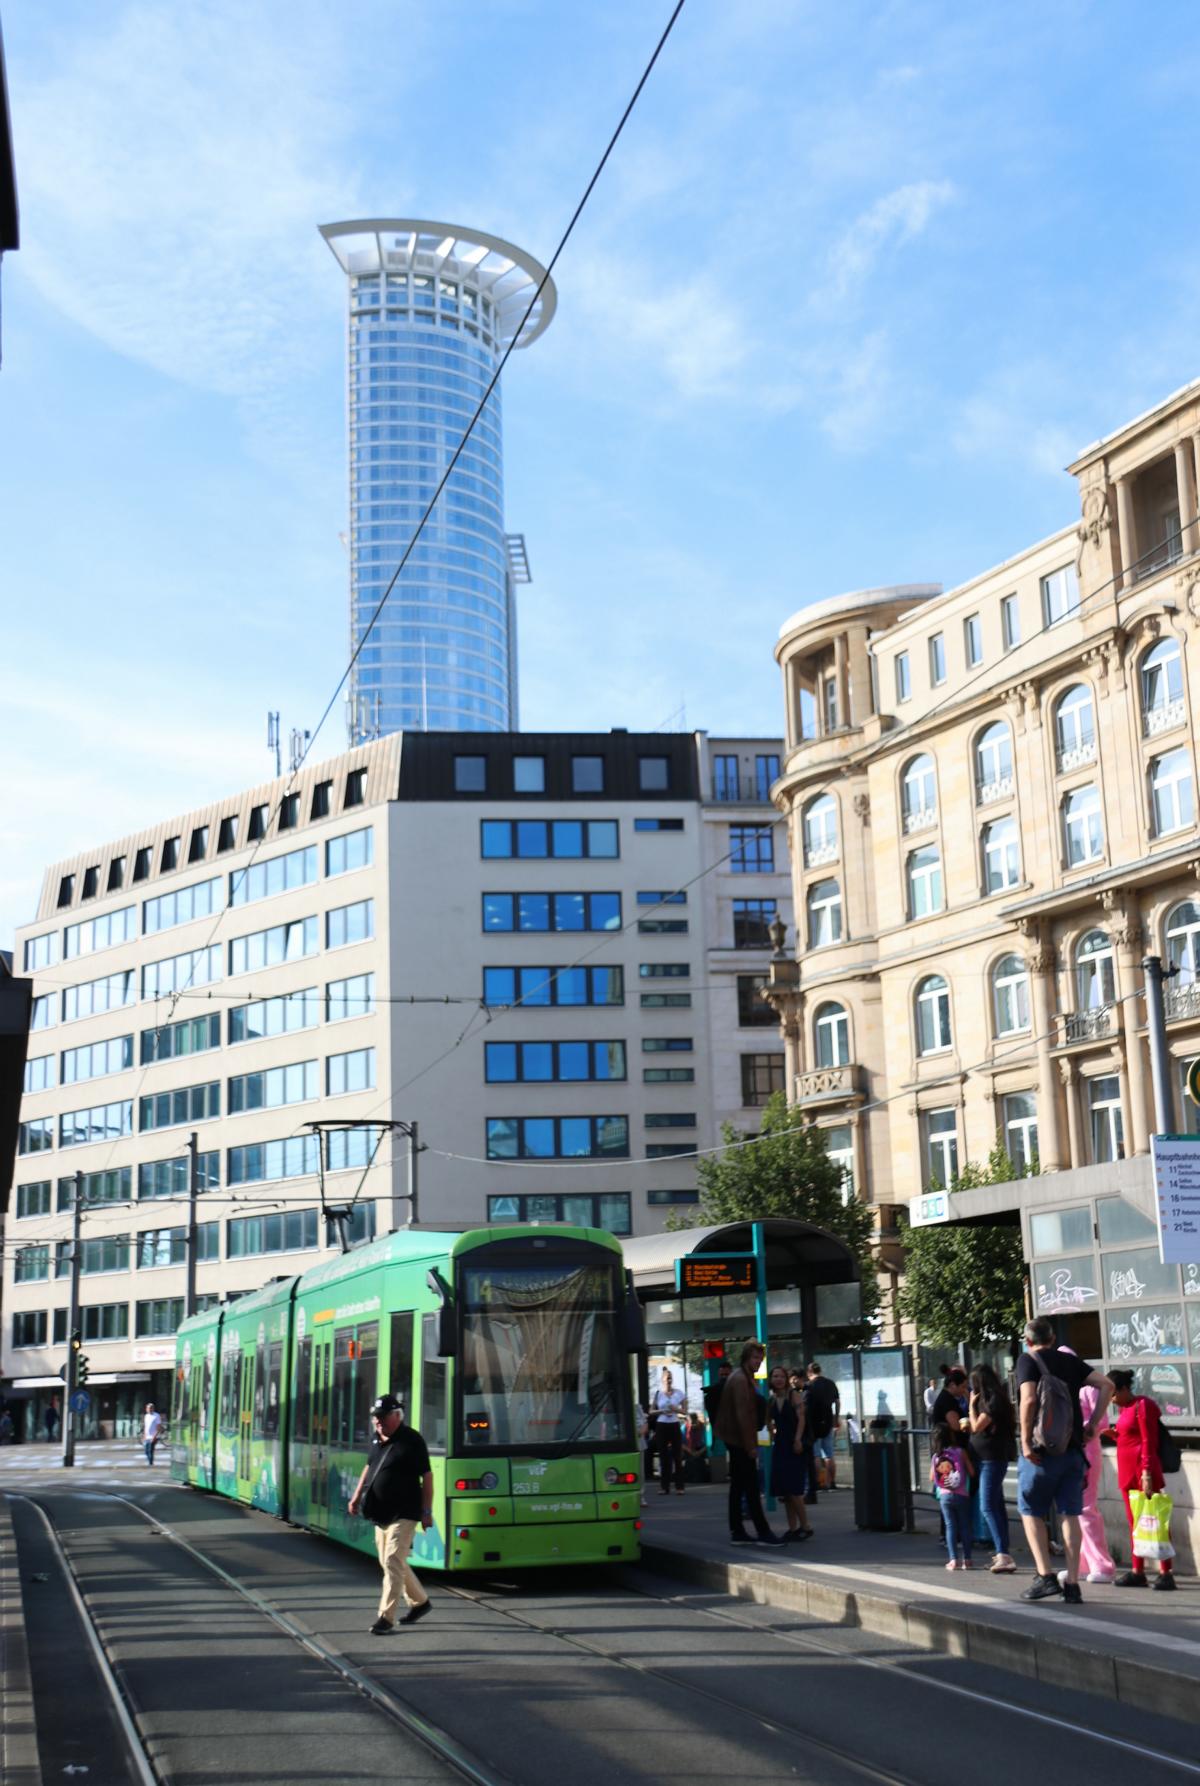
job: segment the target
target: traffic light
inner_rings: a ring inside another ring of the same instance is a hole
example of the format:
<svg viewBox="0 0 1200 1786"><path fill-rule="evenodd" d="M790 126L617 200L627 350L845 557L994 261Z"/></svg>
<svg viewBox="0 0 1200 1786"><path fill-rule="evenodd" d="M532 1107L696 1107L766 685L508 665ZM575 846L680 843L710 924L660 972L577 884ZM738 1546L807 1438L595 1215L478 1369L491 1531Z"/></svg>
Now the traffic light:
<svg viewBox="0 0 1200 1786"><path fill-rule="evenodd" d="M80 1352L76 1356L76 1370L75 1377L76 1387L82 1387L88 1381L89 1363L88 1356Z"/></svg>

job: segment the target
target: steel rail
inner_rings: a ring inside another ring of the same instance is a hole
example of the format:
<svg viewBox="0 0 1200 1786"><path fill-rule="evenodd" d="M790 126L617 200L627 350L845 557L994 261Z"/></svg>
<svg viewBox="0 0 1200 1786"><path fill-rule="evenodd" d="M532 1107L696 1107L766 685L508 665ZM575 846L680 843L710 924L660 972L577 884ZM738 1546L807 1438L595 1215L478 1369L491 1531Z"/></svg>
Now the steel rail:
<svg viewBox="0 0 1200 1786"><path fill-rule="evenodd" d="M128 1751L129 1759L142 1786L167 1786L166 1777L159 1772L136 1725L132 1700L122 1685L110 1660L96 1620L90 1610L65 1547L49 1515L39 1502L26 1495L9 1493L9 1499L26 1504L38 1515L44 1525L53 1550L60 1563L77 1612L87 1636L99 1672L109 1696Z"/></svg>
<svg viewBox="0 0 1200 1786"><path fill-rule="evenodd" d="M107 1490L103 1498L124 1504L250 1604L313 1657L323 1663L473 1786L515 1786L508 1776L482 1762L459 1742L455 1736L412 1708L353 1665L348 1659L302 1628L254 1590L245 1585L156 1516L120 1494Z"/></svg>

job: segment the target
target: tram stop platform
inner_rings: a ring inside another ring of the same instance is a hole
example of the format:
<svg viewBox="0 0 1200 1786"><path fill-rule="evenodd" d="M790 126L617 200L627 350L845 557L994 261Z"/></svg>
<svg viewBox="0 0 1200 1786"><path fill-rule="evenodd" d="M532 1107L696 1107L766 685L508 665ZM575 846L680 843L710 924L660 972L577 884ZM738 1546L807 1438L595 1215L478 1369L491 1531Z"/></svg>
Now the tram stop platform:
<svg viewBox="0 0 1200 1786"><path fill-rule="evenodd" d="M729 1542L725 1485L689 1486L684 1495L665 1496L651 1481L644 1515L643 1562L657 1573L717 1592L786 1608L832 1625L852 1626L910 1643L914 1650L942 1651L1039 1680L1127 1702L1144 1710L1200 1723L1200 1579L1180 1574L1174 1595L1082 1583L1083 1605L1069 1608L1058 1598L1027 1605L1018 1598L1033 1576L1032 1560L1015 1519L1012 1548L1017 1575L993 1576L990 1550L977 1550L977 1567L948 1574L939 1513L931 1501L917 1499L914 1534L859 1531L855 1525L852 1488L823 1491L808 1511L816 1535L796 1548L737 1545ZM779 1534L787 1528L782 1507L767 1516Z"/></svg>

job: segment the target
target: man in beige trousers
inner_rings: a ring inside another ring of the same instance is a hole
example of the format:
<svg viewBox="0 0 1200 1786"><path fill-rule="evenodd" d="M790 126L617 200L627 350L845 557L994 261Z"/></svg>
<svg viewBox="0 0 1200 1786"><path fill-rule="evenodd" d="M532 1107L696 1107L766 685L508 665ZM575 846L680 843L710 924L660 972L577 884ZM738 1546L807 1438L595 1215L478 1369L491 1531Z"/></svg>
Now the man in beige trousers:
<svg viewBox="0 0 1200 1786"><path fill-rule="evenodd" d="M432 1525L433 1480L427 1448L419 1431L405 1426L401 1401L391 1393L378 1397L371 1410L376 1432L365 1467L347 1506L351 1516L362 1512L376 1526L376 1547L384 1578L378 1616L370 1630L375 1636L390 1633L397 1623L396 1614L402 1597L408 1608L399 1623L412 1625L431 1611L431 1602L407 1560L417 1526L427 1529Z"/></svg>

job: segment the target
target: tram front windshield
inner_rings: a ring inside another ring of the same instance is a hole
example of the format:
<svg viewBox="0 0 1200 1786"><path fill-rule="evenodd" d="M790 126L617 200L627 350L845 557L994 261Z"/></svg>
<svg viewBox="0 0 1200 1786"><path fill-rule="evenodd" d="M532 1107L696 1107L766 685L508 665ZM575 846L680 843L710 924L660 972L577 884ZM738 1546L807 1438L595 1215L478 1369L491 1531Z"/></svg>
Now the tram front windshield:
<svg viewBox="0 0 1200 1786"><path fill-rule="evenodd" d="M464 1446L525 1450L574 1443L633 1443L623 1355L618 1342L619 1273L607 1264L465 1264L460 1271L462 1338L459 1364Z"/></svg>

